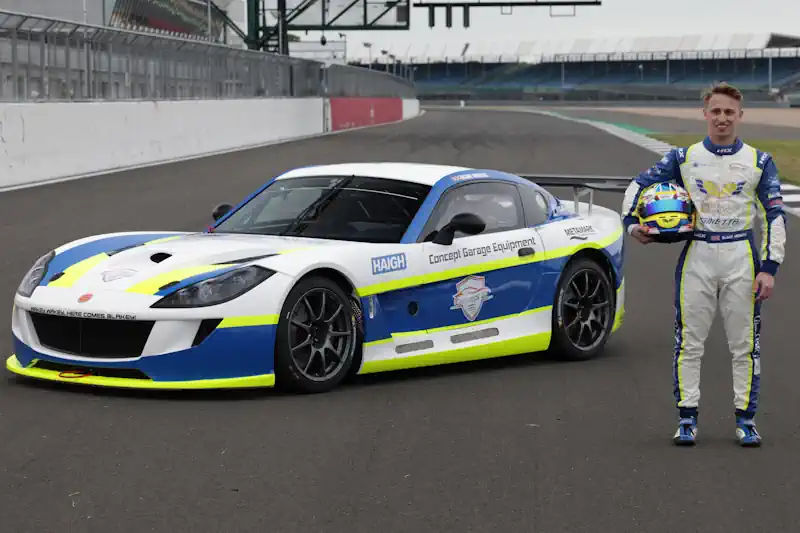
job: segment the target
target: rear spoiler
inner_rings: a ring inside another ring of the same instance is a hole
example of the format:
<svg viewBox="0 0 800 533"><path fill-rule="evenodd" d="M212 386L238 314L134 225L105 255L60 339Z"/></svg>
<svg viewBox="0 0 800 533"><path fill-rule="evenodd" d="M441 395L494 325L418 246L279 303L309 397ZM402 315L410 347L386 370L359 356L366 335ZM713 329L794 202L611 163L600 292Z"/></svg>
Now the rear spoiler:
<svg viewBox="0 0 800 533"><path fill-rule="evenodd" d="M542 187L572 187L573 194L574 211L579 214L579 201L582 196L588 196L588 215L592 212L594 190L617 192L624 192L635 177L584 175L564 175L542 174L515 174L521 178L529 180Z"/></svg>

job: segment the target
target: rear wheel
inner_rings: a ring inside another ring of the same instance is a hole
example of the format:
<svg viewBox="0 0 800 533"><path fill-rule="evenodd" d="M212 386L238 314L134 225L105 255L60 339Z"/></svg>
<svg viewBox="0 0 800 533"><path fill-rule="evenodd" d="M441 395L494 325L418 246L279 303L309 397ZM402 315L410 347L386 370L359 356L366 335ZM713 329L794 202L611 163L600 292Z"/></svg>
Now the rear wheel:
<svg viewBox="0 0 800 533"><path fill-rule="evenodd" d="M583 360L592 358L602 351L611 332L615 311L615 296L609 276L605 270L593 260L586 258L580 258L568 264L560 279L553 310L553 350L559 357L570 360Z"/></svg>
<svg viewBox="0 0 800 533"><path fill-rule="evenodd" d="M277 386L285 390L312 393L329 391L340 383L347 375L351 368L359 341L359 332L351 301L339 285L326 277L312 277L301 281L291 290L283 306L278 325L275 350L275 369Z"/></svg>

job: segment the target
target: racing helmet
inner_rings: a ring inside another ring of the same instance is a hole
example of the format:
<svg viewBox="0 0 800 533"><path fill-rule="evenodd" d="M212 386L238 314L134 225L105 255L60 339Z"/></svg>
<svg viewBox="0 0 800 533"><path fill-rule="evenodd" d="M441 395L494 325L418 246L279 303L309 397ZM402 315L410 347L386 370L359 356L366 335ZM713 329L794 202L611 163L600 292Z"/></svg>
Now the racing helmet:
<svg viewBox="0 0 800 533"><path fill-rule="evenodd" d="M669 182L652 185L642 192L638 213L640 224L646 228L649 235L655 240L661 242L674 242L688 239L694 230L696 213L689 194L682 186Z"/></svg>

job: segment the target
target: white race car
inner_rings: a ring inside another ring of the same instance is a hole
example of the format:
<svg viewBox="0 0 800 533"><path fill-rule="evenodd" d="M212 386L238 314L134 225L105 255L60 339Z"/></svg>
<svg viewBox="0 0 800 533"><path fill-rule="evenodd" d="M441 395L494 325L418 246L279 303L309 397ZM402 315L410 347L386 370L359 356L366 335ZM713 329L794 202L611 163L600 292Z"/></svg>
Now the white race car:
<svg viewBox="0 0 800 533"><path fill-rule="evenodd" d="M235 207L223 204L214 211L215 223L204 232L129 232L94 236L67 244L41 257L23 278L14 300L12 326L15 354L7 359L7 369L29 377L101 386L180 389L279 386L303 392L329 391L349 375L549 350L576 360L598 355L624 314L623 231L619 213L587 202L559 200L534 179L492 170L409 163L356 163L299 168L275 177ZM592 186L588 177L550 181L551 184Z"/></svg>

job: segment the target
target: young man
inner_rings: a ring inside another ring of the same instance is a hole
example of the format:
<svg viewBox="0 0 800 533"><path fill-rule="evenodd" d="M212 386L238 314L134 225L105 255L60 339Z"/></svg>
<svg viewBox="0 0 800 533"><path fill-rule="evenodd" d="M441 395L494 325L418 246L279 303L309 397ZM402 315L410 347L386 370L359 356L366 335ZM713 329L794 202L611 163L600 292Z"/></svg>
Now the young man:
<svg viewBox="0 0 800 533"><path fill-rule="evenodd" d="M679 424L673 440L677 444L694 444L697 432L701 360L705 342L718 305L721 309L726 335L731 353L737 438L742 446L759 446L761 439L753 421L758 406L760 371L760 304L772 294L776 272L783 260L786 236L785 217L777 168L770 155L743 143L737 136L737 127L743 115L741 93L729 84L718 84L703 94L703 114L707 123L707 137L701 142L685 148L673 149L657 164L634 179L626 191L622 209L623 220L629 235L645 245L652 240L638 223L635 211L644 188L659 182L673 181L689 192L697 214L695 232L680 254L675 276L675 343L673 367L674 393L679 413ZM762 225L762 243L760 254L756 251L752 232L753 216L757 211Z"/></svg>

